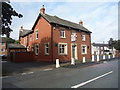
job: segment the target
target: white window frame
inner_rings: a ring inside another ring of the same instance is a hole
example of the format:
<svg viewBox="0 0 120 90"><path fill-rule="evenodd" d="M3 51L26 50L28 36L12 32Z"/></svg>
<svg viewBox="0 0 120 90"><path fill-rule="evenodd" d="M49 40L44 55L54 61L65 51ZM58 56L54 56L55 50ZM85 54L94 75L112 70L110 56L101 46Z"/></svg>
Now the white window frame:
<svg viewBox="0 0 120 90"><path fill-rule="evenodd" d="M73 41L73 42L77 40L77 35L76 31L72 31L71 36L71 41Z"/></svg>
<svg viewBox="0 0 120 90"><path fill-rule="evenodd" d="M49 49L50 49L49 46L49 42L48 42L44 44L45 48L44 46L45 50L45 55L49 55L50 50ZM47 51L46 49L48 49L48 52ZM48 46L49 47L46 46L47 44Z"/></svg>
<svg viewBox="0 0 120 90"><path fill-rule="evenodd" d="M87 54L87 45L82 45L81 46L81 54ZM85 52L83 52L83 46L85 47Z"/></svg>
<svg viewBox="0 0 120 90"><path fill-rule="evenodd" d="M82 41L85 41L86 39L85 33L82 32Z"/></svg>
<svg viewBox="0 0 120 90"><path fill-rule="evenodd" d="M38 39L39 35L38 34L38 29L36 29L35 34L36 39Z"/></svg>
<svg viewBox="0 0 120 90"><path fill-rule="evenodd" d="M66 38L65 34L65 30L61 29L60 32L60 38Z"/></svg>
<svg viewBox="0 0 120 90"><path fill-rule="evenodd" d="M66 43L58 43L58 54L61 55L67 55L68 53L68 44ZM62 47L61 45L65 45L64 49L64 53L61 53L60 48L61 48L62 51ZM61 47L60 47L60 46L61 46Z"/></svg>
<svg viewBox="0 0 120 90"><path fill-rule="evenodd" d="M38 55L39 53L39 44L35 44L35 55ZM37 47L38 45L38 49ZM38 51L38 52L37 53L37 51Z"/></svg>

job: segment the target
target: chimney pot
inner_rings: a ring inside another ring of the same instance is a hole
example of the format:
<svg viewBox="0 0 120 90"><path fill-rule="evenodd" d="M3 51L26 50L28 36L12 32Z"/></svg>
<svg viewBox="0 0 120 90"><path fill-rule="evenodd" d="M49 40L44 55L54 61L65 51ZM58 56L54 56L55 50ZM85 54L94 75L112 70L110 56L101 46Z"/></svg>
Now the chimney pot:
<svg viewBox="0 0 120 90"><path fill-rule="evenodd" d="M23 26L21 26L21 29L23 29Z"/></svg>
<svg viewBox="0 0 120 90"><path fill-rule="evenodd" d="M20 31L23 31L23 26L21 26L20 29Z"/></svg>
<svg viewBox="0 0 120 90"><path fill-rule="evenodd" d="M45 10L44 5L43 6L40 10L40 12L41 14L45 14Z"/></svg>
<svg viewBox="0 0 120 90"><path fill-rule="evenodd" d="M83 25L83 21L81 19L79 23L81 25Z"/></svg>

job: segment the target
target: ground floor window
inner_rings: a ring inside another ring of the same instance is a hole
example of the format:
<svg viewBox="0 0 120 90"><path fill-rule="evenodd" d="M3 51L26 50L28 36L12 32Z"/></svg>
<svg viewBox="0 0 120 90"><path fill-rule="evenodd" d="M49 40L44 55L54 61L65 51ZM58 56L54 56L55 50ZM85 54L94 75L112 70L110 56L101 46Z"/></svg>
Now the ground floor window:
<svg viewBox="0 0 120 90"><path fill-rule="evenodd" d="M67 43L59 43L58 48L59 55L67 55Z"/></svg>
<svg viewBox="0 0 120 90"><path fill-rule="evenodd" d="M45 55L49 55L49 42L47 43L45 43Z"/></svg>
<svg viewBox="0 0 120 90"><path fill-rule="evenodd" d="M82 45L81 48L81 53L83 54L87 54L87 45Z"/></svg>
<svg viewBox="0 0 120 90"><path fill-rule="evenodd" d="M39 44L35 44L35 55L38 55L39 53Z"/></svg>

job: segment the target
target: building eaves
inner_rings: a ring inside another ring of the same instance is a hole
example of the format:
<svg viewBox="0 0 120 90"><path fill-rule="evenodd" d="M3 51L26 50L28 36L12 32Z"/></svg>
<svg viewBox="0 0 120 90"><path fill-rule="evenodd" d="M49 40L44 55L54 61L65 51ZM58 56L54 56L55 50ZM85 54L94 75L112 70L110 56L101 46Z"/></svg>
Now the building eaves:
<svg viewBox="0 0 120 90"><path fill-rule="evenodd" d="M20 37L23 37L28 35L29 34L33 33L33 30L28 30L24 29L20 31Z"/></svg>
<svg viewBox="0 0 120 90"><path fill-rule="evenodd" d="M25 49L25 47L23 45L19 44L8 44L8 48L13 49Z"/></svg>
<svg viewBox="0 0 120 90"><path fill-rule="evenodd" d="M34 24L32 28L33 31L37 23L41 16L45 19L46 19L46 22L47 20L50 24L54 23L52 24L56 24L64 26L69 27L73 29L78 29L76 30L87 32L92 33L92 32L88 30L88 29L81 25L67 20L62 19L56 16L52 16L47 14L39 14L39 17L38 15L37 19Z"/></svg>

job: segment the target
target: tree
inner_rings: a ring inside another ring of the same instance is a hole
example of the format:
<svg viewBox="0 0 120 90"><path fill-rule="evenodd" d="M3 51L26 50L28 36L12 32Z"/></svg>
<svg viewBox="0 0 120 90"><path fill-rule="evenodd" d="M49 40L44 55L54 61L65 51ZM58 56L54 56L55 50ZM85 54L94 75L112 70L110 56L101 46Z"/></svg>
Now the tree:
<svg viewBox="0 0 120 90"><path fill-rule="evenodd" d="M120 40L113 40L113 38L110 38L109 42L108 40L109 46L109 48L113 48L114 46L115 49L120 51Z"/></svg>
<svg viewBox="0 0 120 90"><path fill-rule="evenodd" d="M15 43L15 40L11 38L6 38L6 42L9 44L10 43Z"/></svg>
<svg viewBox="0 0 120 90"><path fill-rule="evenodd" d="M10 37L10 32L14 31L10 28L10 26L12 23L12 16L16 17L14 16L16 16L20 18L24 17L23 16L22 14L18 14L12 7L10 4L10 2L4 2L6 1L2 2L1 1L2 7L2 16L1 14L2 22L2 27L1 25L2 29L2 32L0 34L2 35L6 35L6 37Z"/></svg>
<svg viewBox="0 0 120 90"><path fill-rule="evenodd" d="M20 40L15 40L14 44L15 43L16 44L20 44Z"/></svg>

